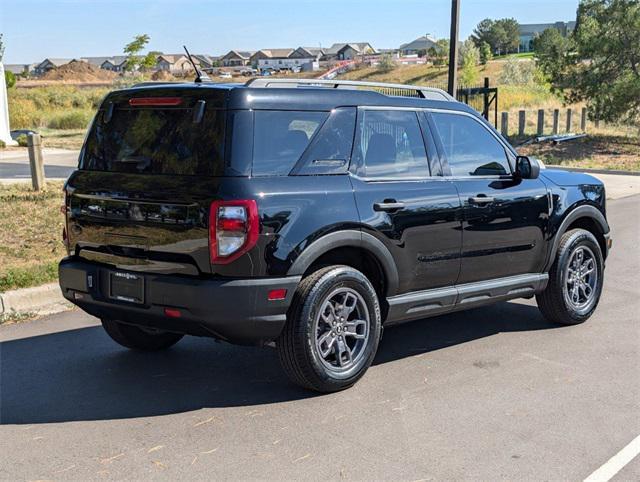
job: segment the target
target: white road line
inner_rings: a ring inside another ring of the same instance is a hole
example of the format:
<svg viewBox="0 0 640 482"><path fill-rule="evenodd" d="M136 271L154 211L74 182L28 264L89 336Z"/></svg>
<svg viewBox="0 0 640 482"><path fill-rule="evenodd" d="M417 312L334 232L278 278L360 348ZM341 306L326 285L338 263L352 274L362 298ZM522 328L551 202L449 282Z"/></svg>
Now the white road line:
<svg viewBox="0 0 640 482"><path fill-rule="evenodd" d="M594 472L590 476L586 478L584 482L607 482L612 478L623 468L637 456L640 452L640 434L637 437Z"/></svg>

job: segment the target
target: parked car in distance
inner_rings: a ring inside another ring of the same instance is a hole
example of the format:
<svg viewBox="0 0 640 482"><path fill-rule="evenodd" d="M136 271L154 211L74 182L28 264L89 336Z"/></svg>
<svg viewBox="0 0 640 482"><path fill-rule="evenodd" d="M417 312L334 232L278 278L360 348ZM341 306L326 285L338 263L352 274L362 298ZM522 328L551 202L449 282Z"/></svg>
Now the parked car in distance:
<svg viewBox="0 0 640 482"><path fill-rule="evenodd" d="M374 359L384 328L399 323L517 298L535 298L543 315L553 323L576 324L586 321L597 307L603 286L605 262L611 244L603 183L588 175L547 169L539 162L519 155L477 112L438 89L358 82L257 78L243 85L204 83L149 85L111 92L101 104L82 149L78 167L65 184L66 223L63 236L69 254L59 265L59 283L65 298L102 321L104 329L117 343L134 350L168 349L186 334L214 338L237 344L274 345L285 372L295 383L315 391L330 392L350 387L361 378Z"/></svg>
<svg viewBox="0 0 640 482"><path fill-rule="evenodd" d="M221 71L220 73L219 71L219 77L225 79L230 79L232 78L232 74L229 72L225 71Z"/></svg>

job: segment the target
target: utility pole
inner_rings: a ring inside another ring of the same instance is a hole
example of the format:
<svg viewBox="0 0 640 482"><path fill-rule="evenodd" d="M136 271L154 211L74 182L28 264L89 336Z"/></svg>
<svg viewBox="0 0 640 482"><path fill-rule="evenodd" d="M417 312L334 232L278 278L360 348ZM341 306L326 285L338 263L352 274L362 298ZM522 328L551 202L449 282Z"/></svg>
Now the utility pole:
<svg viewBox="0 0 640 482"><path fill-rule="evenodd" d="M450 42L449 62L448 85L448 91L455 99L457 91L457 74L458 52L458 36L459 24L460 0L452 0L451 19Z"/></svg>

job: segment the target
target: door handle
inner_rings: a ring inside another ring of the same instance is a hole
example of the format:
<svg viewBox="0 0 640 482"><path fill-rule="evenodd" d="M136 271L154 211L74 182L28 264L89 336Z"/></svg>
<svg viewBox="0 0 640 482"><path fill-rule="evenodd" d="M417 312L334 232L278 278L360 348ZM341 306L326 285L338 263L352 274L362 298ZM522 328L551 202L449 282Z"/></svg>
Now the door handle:
<svg viewBox="0 0 640 482"><path fill-rule="evenodd" d="M381 212L379 211L389 212L393 212L401 210L406 206L403 202L398 202L394 200L386 200L383 202L373 204L374 211Z"/></svg>
<svg viewBox="0 0 640 482"><path fill-rule="evenodd" d="M469 198L469 203L472 204L479 204L479 205L492 203L496 200L492 197L491 197L483 195L479 195L477 196L473 196Z"/></svg>

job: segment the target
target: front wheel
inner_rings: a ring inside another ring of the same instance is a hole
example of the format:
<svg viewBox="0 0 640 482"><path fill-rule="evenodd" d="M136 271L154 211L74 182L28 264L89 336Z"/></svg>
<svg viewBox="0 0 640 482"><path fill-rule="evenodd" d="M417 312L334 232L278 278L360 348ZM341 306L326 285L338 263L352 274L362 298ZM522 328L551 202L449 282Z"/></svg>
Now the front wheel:
<svg viewBox="0 0 640 482"><path fill-rule="evenodd" d="M284 330L277 342L279 357L284 370L291 380L303 387L320 392L333 392L350 387L362 377L372 362L377 350L381 329L381 314L377 295L369 280L360 272L350 267L337 265L320 269L302 280L295 295Z"/></svg>
<svg viewBox="0 0 640 482"><path fill-rule="evenodd" d="M604 277L604 264L601 249L593 234L583 229L575 229L565 233L561 239L554 263L549 274L549 282L545 290L535 298L542 313L549 321L566 325L572 325L584 322L592 315L598 304L602 290Z"/></svg>
<svg viewBox="0 0 640 482"><path fill-rule="evenodd" d="M156 351L168 348L178 342L184 335L180 334L151 329L146 329L109 319L102 319L101 321L104 329L111 338L119 344L130 349L142 351Z"/></svg>

